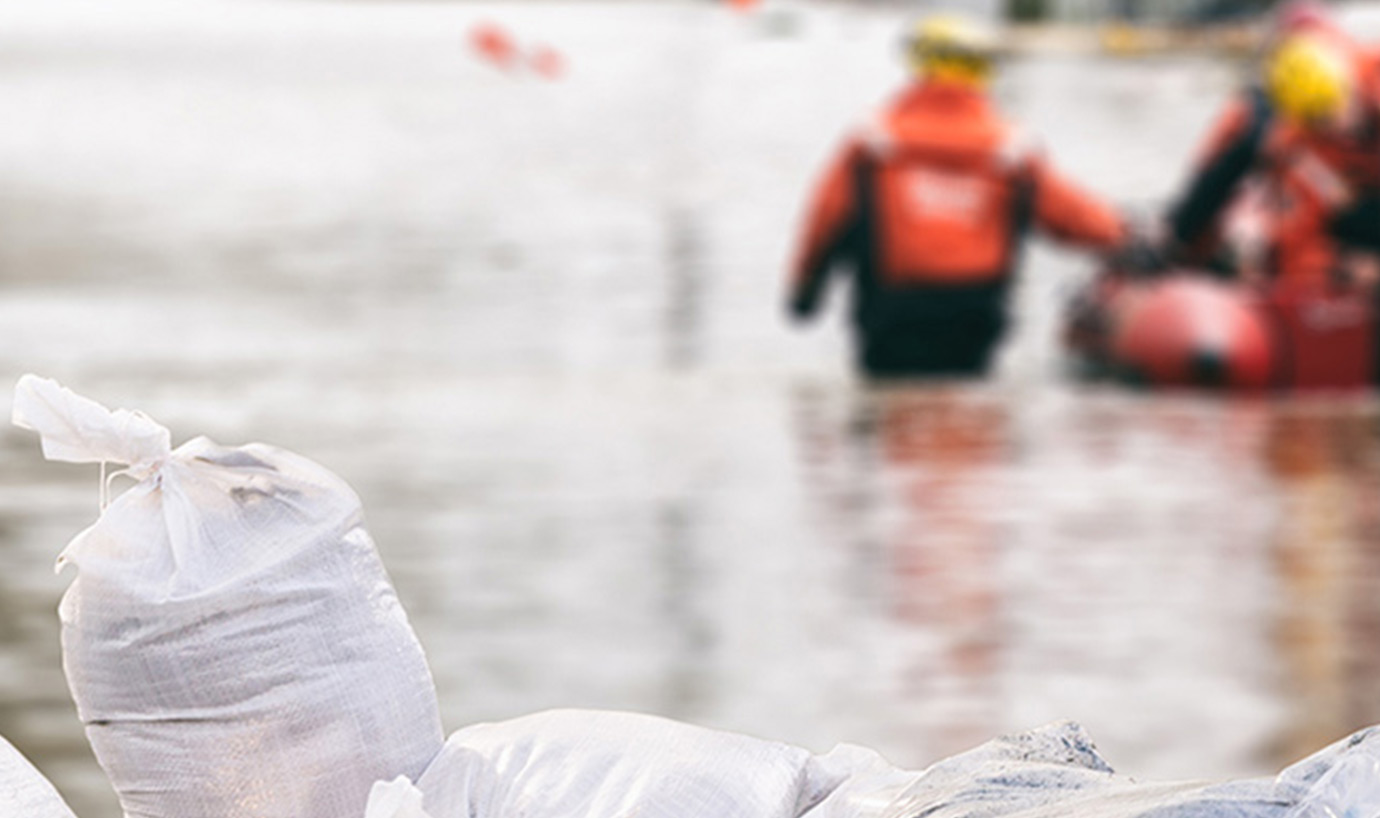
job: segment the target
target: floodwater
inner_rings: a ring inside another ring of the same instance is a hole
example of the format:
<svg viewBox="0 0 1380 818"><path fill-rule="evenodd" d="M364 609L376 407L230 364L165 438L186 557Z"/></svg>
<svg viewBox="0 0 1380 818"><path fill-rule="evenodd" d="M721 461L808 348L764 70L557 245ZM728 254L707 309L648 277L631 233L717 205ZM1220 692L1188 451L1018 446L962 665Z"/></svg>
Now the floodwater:
<svg viewBox="0 0 1380 818"><path fill-rule="evenodd" d="M678 2L481 4L51 0L0 3L0 382L34 370L111 405L142 409L172 427L176 442L204 433L228 444L260 439L302 452L345 476L363 496L370 526L432 663L447 729L557 706L632 708L827 750L840 740L875 746L899 765L918 766L1006 731L1069 717L1084 723L1117 769L1143 778L1232 776L1269 772L1380 715L1380 411L1371 399L1247 401L1076 388L1061 377L1055 333L1060 305L1087 265L1044 246L1033 254L1016 303L1021 322L991 383L870 388L850 375L840 314L802 332L781 320L781 277L802 195L839 133L897 84L898 10L772 5L756 16ZM56 553L97 514L96 470L42 462L33 435L0 433L0 731L38 763L84 818L115 818L114 798L89 754L61 675L55 607L69 577L51 573ZM1116 61L1067 55L1016 60L998 92L1067 171L1128 206L1151 209L1173 191L1195 143L1236 79L1236 67L1203 56ZM468 31L481 20L505 25L525 49L549 44L566 58L561 78L483 63L468 49Z"/></svg>

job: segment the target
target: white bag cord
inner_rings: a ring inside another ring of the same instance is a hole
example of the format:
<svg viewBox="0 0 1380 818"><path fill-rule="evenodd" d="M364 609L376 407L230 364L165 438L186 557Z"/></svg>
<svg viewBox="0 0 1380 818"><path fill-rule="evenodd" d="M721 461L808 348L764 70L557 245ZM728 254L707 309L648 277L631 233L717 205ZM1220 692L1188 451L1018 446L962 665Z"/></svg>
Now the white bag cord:
<svg viewBox="0 0 1380 818"><path fill-rule="evenodd" d="M120 409L113 411L60 385L55 381L26 373L16 385L12 417L13 425L40 433L45 459L78 463L99 463L101 467L99 497L102 512L109 504L110 484L116 476L127 475L140 481L156 473L172 454L170 431L140 412ZM125 464L127 468L106 475L106 463Z"/></svg>

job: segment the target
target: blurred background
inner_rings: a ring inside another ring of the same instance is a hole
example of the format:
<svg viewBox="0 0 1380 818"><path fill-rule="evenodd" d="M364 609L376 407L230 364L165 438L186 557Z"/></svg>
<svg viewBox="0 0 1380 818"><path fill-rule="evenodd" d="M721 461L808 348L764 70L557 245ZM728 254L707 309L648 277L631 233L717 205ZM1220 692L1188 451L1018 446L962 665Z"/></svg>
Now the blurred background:
<svg viewBox="0 0 1380 818"><path fill-rule="evenodd" d="M560 705L640 710L826 750L842 740L876 747L898 765L917 767L1005 732L1068 717L1083 722L1117 770L1145 779L1266 774L1380 716L1380 412L1377 401L1150 395L1070 382L1055 332L1067 295L1092 272L1086 260L1037 247L1015 301L1018 326L988 383L871 387L850 373L843 316L801 333L782 319L782 281L805 195L839 137L903 81L898 38L925 3L668 0L548 0L504 3L308 0L5 0L0 14L0 384L36 371L109 405L142 409L172 428L175 443L203 433L227 444L261 440L302 452L341 474L362 494L370 527L432 663L447 730ZM1020 23L996 92L1008 112L1041 135L1055 164L1115 201L1149 213L1176 191L1210 119L1241 81L1264 2L978 1L946 4ZM0 731L36 762L84 818L116 818L115 800L89 753L59 666L56 555L97 513L96 469L42 463L34 435L0 431ZM1380 32L1380 5L1345 8L1352 30Z"/></svg>

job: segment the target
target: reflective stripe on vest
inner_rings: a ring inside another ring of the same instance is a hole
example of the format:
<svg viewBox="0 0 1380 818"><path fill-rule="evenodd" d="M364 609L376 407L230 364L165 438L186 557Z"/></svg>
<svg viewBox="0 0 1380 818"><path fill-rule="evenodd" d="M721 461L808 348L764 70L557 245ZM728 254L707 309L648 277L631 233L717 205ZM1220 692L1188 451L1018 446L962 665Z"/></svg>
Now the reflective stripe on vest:
<svg viewBox="0 0 1380 818"><path fill-rule="evenodd" d="M1304 148L1293 153L1286 161L1287 170L1322 204L1330 211L1335 212L1351 204L1355 198L1351 185L1313 150Z"/></svg>

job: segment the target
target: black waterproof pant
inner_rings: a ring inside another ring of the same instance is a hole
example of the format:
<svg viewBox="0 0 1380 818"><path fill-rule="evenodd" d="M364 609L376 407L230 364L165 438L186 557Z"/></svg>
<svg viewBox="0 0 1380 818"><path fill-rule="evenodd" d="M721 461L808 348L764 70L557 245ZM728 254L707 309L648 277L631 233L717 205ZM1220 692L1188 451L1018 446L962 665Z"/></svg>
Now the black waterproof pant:
<svg viewBox="0 0 1380 818"><path fill-rule="evenodd" d="M892 378L936 376L980 377L986 374L996 347L1006 330L1006 284L1002 282L996 284L887 288L864 295L855 323L860 370L873 377Z"/></svg>

